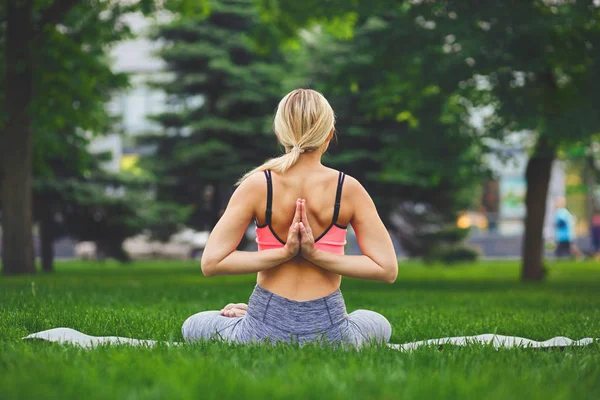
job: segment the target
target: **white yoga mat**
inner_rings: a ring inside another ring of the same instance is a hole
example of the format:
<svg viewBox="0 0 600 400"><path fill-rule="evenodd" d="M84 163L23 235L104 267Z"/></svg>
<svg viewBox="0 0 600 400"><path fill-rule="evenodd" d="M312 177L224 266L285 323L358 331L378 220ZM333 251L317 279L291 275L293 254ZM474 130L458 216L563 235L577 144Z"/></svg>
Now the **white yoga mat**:
<svg viewBox="0 0 600 400"><path fill-rule="evenodd" d="M100 337L87 335L71 328L56 328L31 334L23 338L24 340L31 339L38 339L65 344L69 344L79 346L85 348L92 348L98 345L110 344L111 345L118 345L125 344L133 346L155 346L159 341L135 339L113 336L102 336Z"/></svg>
<svg viewBox="0 0 600 400"><path fill-rule="evenodd" d="M460 346L467 346L473 344L491 345L495 348L544 348L578 346L588 345L600 339L587 338L575 340L565 337L557 337L541 342L519 337L490 334L483 334L475 336L452 337L426 340L402 344L387 344L392 349L403 351L410 351L422 346L441 346L445 344ZM135 339L112 336L104 336L100 337L90 336L69 328L56 328L28 335L22 339L39 339L54 342L74 345L86 348L92 348L98 345L108 344L113 345L152 346L158 343L157 341ZM169 345L179 345L182 343L173 343L163 342Z"/></svg>

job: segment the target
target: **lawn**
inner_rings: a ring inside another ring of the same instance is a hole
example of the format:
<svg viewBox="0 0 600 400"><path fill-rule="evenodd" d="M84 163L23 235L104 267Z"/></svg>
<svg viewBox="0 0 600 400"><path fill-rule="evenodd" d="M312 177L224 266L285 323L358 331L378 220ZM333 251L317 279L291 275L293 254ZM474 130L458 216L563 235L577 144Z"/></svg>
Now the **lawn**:
<svg viewBox="0 0 600 400"><path fill-rule="evenodd" d="M202 310L219 308L231 301L246 301L253 287L253 276L204 278L196 264L179 262L145 262L123 267L111 264L60 262L56 274L12 278L0 277L0 399L137 399L340 398L379 399L383 398L464 399L600 399L600 344L562 350L505 349L497 351L487 346L423 348L409 354L383 348L368 348L359 352L287 345L271 346L232 346L221 343L198 343L177 347L159 346L155 348L108 347L89 350L41 342L24 342L20 338L30 333L56 327L70 327L92 335L115 335L169 341L182 341L180 326L187 316ZM393 327L392 343L400 343L437 337L493 333L522 336L542 341L555 336L600 338L600 263L552 263L548 281L541 284L519 284L517 263L491 262L471 266L431 267L401 263L398 281L391 285L345 279L342 287L349 311L362 307L386 314Z"/></svg>

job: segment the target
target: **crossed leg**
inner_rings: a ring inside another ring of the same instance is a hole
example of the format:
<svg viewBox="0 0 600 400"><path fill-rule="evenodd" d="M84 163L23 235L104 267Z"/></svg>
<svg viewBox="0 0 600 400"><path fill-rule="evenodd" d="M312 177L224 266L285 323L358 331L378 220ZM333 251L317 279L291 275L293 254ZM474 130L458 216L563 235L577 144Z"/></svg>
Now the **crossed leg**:
<svg viewBox="0 0 600 400"><path fill-rule="evenodd" d="M348 315L348 326L347 339L353 344L358 347L366 343L376 342L380 344L384 344L388 342L391 336L392 328L388 320L382 315L373 311L360 309L353 312Z"/></svg>

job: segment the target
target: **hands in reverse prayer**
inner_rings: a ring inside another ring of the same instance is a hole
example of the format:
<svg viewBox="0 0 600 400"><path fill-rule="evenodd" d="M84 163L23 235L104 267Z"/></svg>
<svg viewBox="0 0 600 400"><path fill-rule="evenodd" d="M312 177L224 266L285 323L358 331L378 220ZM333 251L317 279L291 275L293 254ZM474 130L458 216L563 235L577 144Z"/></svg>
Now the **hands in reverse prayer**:
<svg viewBox="0 0 600 400"><path fill-rule="evenodd" d="M290 228L289 229L286 243L284 248L290 257L291 258L299 255L308 260L311 259L315 251L315 242L311 227L310 226L306 212L306 201L303 199L297 199L295 214Z"/></svg>
<svg viewBox="0 0 600 400"><path fill-rule="evenodd" d="M296 256L301 256L308 260L310 260L315 251L315 243L313 234L306 213L306 203L304 199L297 199L295 214L291 225L289 229L286 243L284 248L291 259ZM241 317L245 315L248 308L247 304L241 303L230 303L221 310L221 315L228 317Z"/></svg>

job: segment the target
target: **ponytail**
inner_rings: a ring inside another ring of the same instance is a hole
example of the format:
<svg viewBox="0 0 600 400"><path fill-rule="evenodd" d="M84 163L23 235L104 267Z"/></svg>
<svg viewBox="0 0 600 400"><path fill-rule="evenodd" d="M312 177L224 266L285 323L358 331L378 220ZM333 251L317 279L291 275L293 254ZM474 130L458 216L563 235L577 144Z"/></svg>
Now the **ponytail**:
<svg viewBox="0 0 600 400"><path fill-rule="evenodd" d="M297 161L299 159L300 153L305 152L298 147L294 145L290 151L286 153L279 157L273 158L268 160L260 166L252 170L239 179L235 186L240 185L243 181L253 174L259 172L263 171L268 170L274 171L282 174L294 165Z"/></svg>
<svg viewBox="0 0 600 400"><path fill-rule="evenodd" d="M273 127L278 140L286 149L286 153L279 157L268 160L260 166L247 173L238 181L236 185L240 184L252 174L267 170L271 170L283 174L297 162L302 152L319 150L329 141L330 133L334 130L335 118L333 110L323 95L311 89L296 89L284 97L280 102L274 118Z"/></svg>

